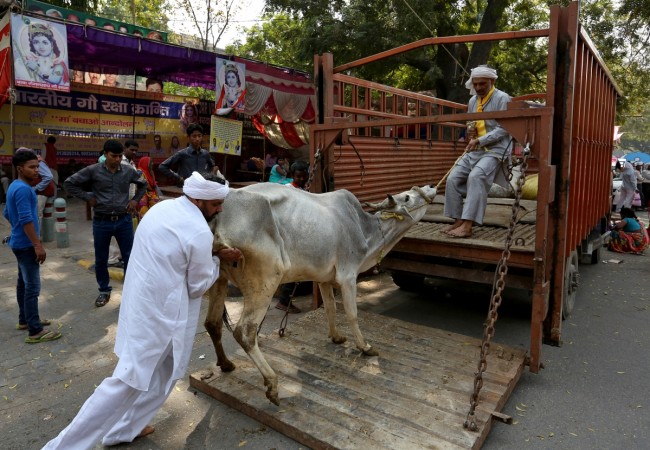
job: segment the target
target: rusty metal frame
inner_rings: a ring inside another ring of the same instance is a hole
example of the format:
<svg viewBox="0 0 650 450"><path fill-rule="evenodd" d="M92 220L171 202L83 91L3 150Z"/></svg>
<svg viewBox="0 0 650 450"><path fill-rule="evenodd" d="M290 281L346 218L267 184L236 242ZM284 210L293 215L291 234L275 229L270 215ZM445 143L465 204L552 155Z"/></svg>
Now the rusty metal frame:
<svg viewBox="0 0 650 450"><path fill-rule="evenodd" d="M387 192L397 192L417 184L434 183L440 179L462 151L448 136L468 120L491 118L498 120L520 144L530 143L538 176L537 222L534 254L515 255L514 266L528 267L532 274L532 283L517 279L520 286L532 286L530 370L537 373L541 366L541 345L544 340L558 346L561 342L562 303L567 259L608 211L610 193L606 182L594 190L593 180L609 177L616 100L621 92L578 22L579 4L575 1L567 7L552 6L549 29L425 39L335 67L332 54L317 55L314 60L319 105L317 123L311 127L312 164L317 150L323 157L320 172L311 185L319 192L347 187L362 201L376 201ZM547 85L545 94L530 94L511 103L507 111L467 114L466 106L352 77L344 71L422 47L431 45L541 37L548 37ZM493 252L476 248L450 251L439 244L425 245L404 240L395 249L419 256L404 263L423 273L430 273L423 267L422 252L436 256L486 262L495 260ZM539 97L545 100L546 107L531 108L520 100ZM409 102L415 105L416 117L406 117ZM456 269L447 269L449 278L464 276ZM365 170L362 178L357 155L363 157ZM405 166L401 161L422 163L422 168ZM406 138L411 129L420 134L419 138ZM407 173L409 177L396 178L393 171ZM374 94L379 108L372 106ZM386 130L396 131L394 135L387 135ZM380 136L371 134L380 129Z"/></svg>

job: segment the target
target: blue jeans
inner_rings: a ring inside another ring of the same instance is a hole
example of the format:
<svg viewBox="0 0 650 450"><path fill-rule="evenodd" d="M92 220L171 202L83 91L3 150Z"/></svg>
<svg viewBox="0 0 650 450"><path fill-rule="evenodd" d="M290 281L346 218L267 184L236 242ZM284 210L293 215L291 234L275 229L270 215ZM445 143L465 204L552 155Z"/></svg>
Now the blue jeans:
<svg viewBox="0 0 650 450"><path fill-rule="evenodd" d="M28 324L29 336L40 333L43 328L40 322L38 307L38 297L40 293L40 268L39 264L36 260L36 253L33 247L18 249L12 249L18 263L18 276L16 288L16 295L19 308L19 324Z"/></svg>
<svg viewBox="0 0 650 450"><path fill-rule="evenodd" d="M93 232L95 256L95 273L100 293L110 293L113 288L109 285L110 281L108 270L108 262L110 242L112 237L115 237L119 247L124 265L124 271L126 272L129 258L133 243L133 224L131 215L127 214L115 221L93 219Z"/></svg>

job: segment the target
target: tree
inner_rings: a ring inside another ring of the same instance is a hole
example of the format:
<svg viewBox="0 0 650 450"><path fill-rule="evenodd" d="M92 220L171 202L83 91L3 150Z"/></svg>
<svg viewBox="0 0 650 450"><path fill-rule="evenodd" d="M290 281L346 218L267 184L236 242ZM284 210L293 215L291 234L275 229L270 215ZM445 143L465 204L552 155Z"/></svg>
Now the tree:
<svg viewBox="0 0 650 450"><path fill-rule="evenodd" d="M242 57L246 57L308 72L313 72L313 54L308 54L306 49L302 44L303 29L301 21L285 13L281 13L274 15L263 15L262 25L255 25L247 29L245 44L238 40L231 46L226 47L226 53L233 53Z"/></svg>
<svg viewBox="0 0 650 450"><path fill-rule="evenodd" d="M92 14L96 14L99 7L100 0L51 0L46 2L56 6L66 8L74 10L81 12Z"/></svg>
<svg viewBox="0 0 650 450"><path fill-rule="evenodd" d="M230 24L231 14L234 13L235 0L204 0L200 2L196 0L173 0L173 3L177 5L185 11L194 25L194 29L198 34L201 41L203 50L207 50L216 51L219 40Z"/></svg>
<svg viewBox="0 0 650 450"><path fill-rule="evenodd" d="M166 0L102 0L100 9L98 14L124 22L148 28L164 31L168 31L169 14L171 10Z"/></svg>
<svg viewBox="0 0 650 450"><path fill-rule="evenodd" d="M267 12L277 14L266 23L248 30L246 44L237 43L233 50L247 56L311 71L313 55L332 51L337 65L428 37L543 28L548 26L551 4L567 5L569 0L387 0L267 0ZM462 86L471 68L486 62L499 71L499 87L513 95L544 91L546 84L547 39L528 39L423 48L354 70L354 75L378 82L413 90L434 90L439 97L460 102L467 101L468 91ZM650 0L622 0L619 8L610 0L586 0L581 3L581 21L618 83L626 94L619 104L619 114L643 110L650 92L649 49Z"/></svg>
<svg viewBox="0 0 650 450"><path fill-rule="evenodd" d="M267 11L279 13L263 25L249 30L246 44L235 46L237 50L253 57L265 56L275 58L272 62L299 68L311 67L314 53L333 52L337 65L428 37L492 32L505 30L506 15L515 0L479 0L475 2L438 0L395 0L387 2L383 0L267 0ZM472 45L452 45L423 48L374 64L355 69L355 75L391 85L397 77L404 83L401 87L416 90L436 90L438 97L464 102L468 99L468 92L462 85L472 66L499 60L494 58L495 42L483 42ZM283 40L288 33L290 40ZM522 47L520 51L530 50Z"/></svg>

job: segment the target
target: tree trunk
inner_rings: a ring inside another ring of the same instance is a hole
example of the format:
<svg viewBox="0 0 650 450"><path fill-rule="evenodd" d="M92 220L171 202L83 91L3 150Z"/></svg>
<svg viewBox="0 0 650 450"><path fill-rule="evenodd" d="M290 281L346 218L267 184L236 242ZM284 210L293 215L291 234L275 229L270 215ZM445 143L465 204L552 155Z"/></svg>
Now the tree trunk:
<svg viewBox="0 0 650 450"><path fill-rule="evenodd" d="M469 98L469 92L464 85L469 76L471 69L481 64L487 64L493 43L492 41L472 43L470 51L465 44L447 45L446 48L439 47L436 57L436 63L444 76L436 81L436 89L439 97L460 103L466 103ZM488 0L479 29L478 34L497 32L498 24L511 0ZM451 34L455 34L455 30L449 30ZM464 65L459 68L459 64Z"/></svg>

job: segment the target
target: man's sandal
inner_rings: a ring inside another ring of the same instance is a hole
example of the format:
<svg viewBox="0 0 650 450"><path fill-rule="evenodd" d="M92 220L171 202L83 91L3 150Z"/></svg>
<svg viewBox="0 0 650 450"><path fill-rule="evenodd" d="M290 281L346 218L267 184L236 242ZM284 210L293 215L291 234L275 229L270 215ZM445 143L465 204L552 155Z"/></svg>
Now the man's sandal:
<svg viewBox="0 0 650 450"><path fill-rule="evenodd" d="M110 293L100 293L96 300L95 301L95 306L98 307L102 307L106 305L109 302L110 298Z"/></svg>
<svg viewBox="0 0 650 450"><path fill-rule="evenodd" d="M62 336L60 332L56 331L52 331L43 330L39 334L32 336L27 337L24 342L31 344L45 342L53 341L58 339Z"/></svg>
<svg viewBox="0 0 650 450"><path fill-rule="evenodd" d="M16 325L16 330L28 330L28 326L27 324L23 324L19 323L17 324ZM40 322L41 326L47 326L51 325L51 321L47 319L41 319Z"/></svg>

